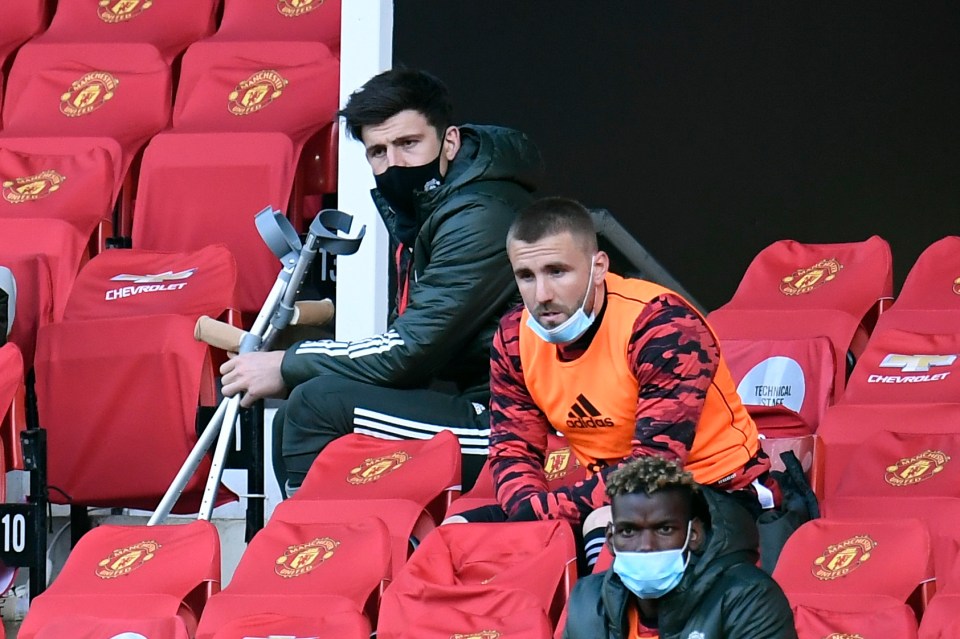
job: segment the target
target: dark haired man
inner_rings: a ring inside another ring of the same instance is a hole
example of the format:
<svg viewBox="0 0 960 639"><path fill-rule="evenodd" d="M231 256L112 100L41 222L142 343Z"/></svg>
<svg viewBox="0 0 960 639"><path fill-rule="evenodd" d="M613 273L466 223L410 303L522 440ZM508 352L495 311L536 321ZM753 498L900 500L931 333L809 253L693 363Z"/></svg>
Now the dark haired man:
<svg viewBox="0 0 960 639"><path fill-rule="evenodd" d="M489 344L498 319L517 294L502 241L518 210L527 205L542 165L538 151L523 133L499 127L454 124L447 88L432 75L416 70L391 70L374 77L352 95L340 113L351 136L362 142L377 185L372 195L391 236L397 272L397 294L387 333L346 343L330 340L299 342L284 352L248 354L231 359L222 368L225 395L246 391L245 404L292 389L288 403L277 419L282 419L282 449L288 493L296 491L317 454L334 438L353 431L388 438L427 438L447 428L460 438L465 488L472 484L488 453L489 426L487 413ZM434 382L444 382L453 392L427 389Z"/></svg>
<svg viewBox="0 0 960 639"><path fill-rule="evenodd" d="M612 507L612 521L606 528L606 545L615 558L611 569L578 581L568 604L564 639L682 639L699 638L756 639L797 639L791 608L780 587L756 565L758 540L756 534L743 534L751 515L731 500L723 499L712 489L701 490L689 472L682 471L677 463L655 457L642 457L623 465L607 477L606 492Z"/></svg>
<svg viewBox="0 0 960 639"><path fill-rule="evenodd" d="M579 525L606 503L604 488L607 476L620 465L635 457L656 456L678 461L701 483L711 485L739 500L756 515L775 504L774 494L759 480L768 478L769 461L760 449L756 426L742 405L713 334L703 318L680 295L648 281L622 278L609 272L609 257L599 249L590 213L578 202L565 198L543 198L522 211L510 228L506 246L523 302L504 316L495 335L491 361L491 465L502 515L489 509L463 513L464 520L564 518ZM572 486L548 490L543 468L547 436L552 428L565 436L578 460L588 471L588 478ZM587 560L594 555L588 544Z"/></svg>

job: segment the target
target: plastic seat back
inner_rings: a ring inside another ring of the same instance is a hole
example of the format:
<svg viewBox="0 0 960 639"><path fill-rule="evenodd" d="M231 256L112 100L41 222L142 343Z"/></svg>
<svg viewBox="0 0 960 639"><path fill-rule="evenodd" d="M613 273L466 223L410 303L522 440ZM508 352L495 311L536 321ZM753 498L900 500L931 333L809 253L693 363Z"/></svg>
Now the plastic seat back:
<svg viewBox="0 0 960 639"><path fill-rule="evenodd" d="M130 250L109 250L91 261L79 277L62 322L44 326L38 335L37 396L40 420L48 432L49 482L65 493L52 492L52 500L77 504L154 508L197 440L196 409L201 399L213 404L209 347L193 339L193 328L200 313L216 317L225 311L235 285L236 265L223 246L212 246L194 253L168 254ZM185 491L183 507L189 510L203 488L206 460ZM128 472L133 463L138 472Z"/></svg>
<svg viewBox="0 0 960 639"><path fill-rule="evenodd" d="M920 639L955 639L960 636L960 594L939 594L932 599L929 606L925 611L921 621L918 635Z"/></svg>
<svg viewBox="0 0 960 639"><path fill-rule="evenodd" d="M303 608L303 616L284 615L273 613L265 613L246 615L226 622L214 631L213 635L202 634L198 632L197 639L247 639L273 637L335 637L339 639L368 639L371 635L371 626L366 617L356 611L337 609L339 602L332 602L330 597L320 601L315 601L317 613L308 615L310 608Z"/></svg>
<svg viewBox="0 0 960 639"><path fill-rule="evenodd" d="M341 0L279 0L275 2L251 2L243 0L225 0L223 17L218 31L212 39L219 40L258 40L322 42L339 55L340 40Z"/></svg>
<svg viewBox="0 0 960 639"><path fill-rule="evenodd" d="M913 611L906 604L889 599L878 597L869 611L845 612L818 609L806 606L797 606L793 608L795 624L799 639L823 639L829 637L851 637L901 639L917 639L917 619Z"/></svg>
<svg viewBox="0 0 960 639"><path fill-rule="evenodd" d="M249 615L271 613L294 617L322 616L324 598L334 596L348 599L358 613L371 602L376 613L376 600L384 579L388 576L391 556L389 533L381 521L372 517L348 523L336 523L334 513L327 512L326 522L321 515L312 522L288 522L275 516L254 538L245 551L228 587L210 599L204 613L197 636L212 636L230 620ZM313 598L314 605L303 606Z"/></svg>
<svg viewBox="0 0 960 639"><path fill-rule="evenodd" d="M560 521L540 521L491 524L457 524L440 527L426 538L385 593L382 601L378 637L414 636L419 627L438 629L452 633L460 631L459 620L443 614L444 609L479 616L506 616L537 608L555 621L559 618L575 573L575 552L573 536L568 524Z"/></svg>
<svg viewBox="0 0 960 639"><path fill-rule="evenodd" d="M52 22L39 41L45 43L60 42L147 43L156 47L168 64L190 44L213 33L219 0L167 0L160 2L145 0L110 0L105 2L68 2L58 3Z"/></svg>
<svg viewBox="0 0 960 639"><path fill-rule="evenodd" d="M882 595L904 603L921 584L933 577L930 534L921 520L903 518L896 520L853 520L819 519L806 522L787 540L772 575L783 589L791 604L842 611L859 612L870 610L871 597Z"/></svg>
<svg viewBox="0 0 960 639"><path fill-rule="evenodd" d="M246 42L240 43L204 41L193 44L185 53L173 117L174 131L183 132L284 132L300 146L312 134L333 122L338 105L339 85L339 62L323 44L308 42Z"/></svg>
<svg viewBox="0 0 960 639"><path fill-rule="evenodd" d="M215 526L205 521L196 521L189 524L150 527L102 525L85 534L72 551L59 575L45 592L34 600L20 630L20 637L31 638L48 624L79 616L107 619L123 618L146 619L181 617L190 633L194 631L205 600L196 594L218 590L221 576L219 538Z"/></svg>
<svg viewBox="0 0 960 639"><path fill-rule="evenodd" d="M114 140L121 148L120 174L125 174L135 154L149 138L170 124L172 94L171 71L154 46L143 44L29 44L21 47L10 73L3 112L4 136L51 137L102 137Z"/></svg>

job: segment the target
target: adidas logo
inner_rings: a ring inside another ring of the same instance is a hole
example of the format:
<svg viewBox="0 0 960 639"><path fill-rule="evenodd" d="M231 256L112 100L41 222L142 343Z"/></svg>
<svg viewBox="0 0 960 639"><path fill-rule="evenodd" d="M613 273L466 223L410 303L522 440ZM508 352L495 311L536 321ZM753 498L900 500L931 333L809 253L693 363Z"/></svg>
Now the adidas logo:
<svg viewBox="0 0 960 639"><path fill-rule="evenodd" d="M577 396L576 402L571 407L566 424L571 428L589 428L614 427L614 423L612 419L602 417L600 412L587 399L583 394Z"/></svg>

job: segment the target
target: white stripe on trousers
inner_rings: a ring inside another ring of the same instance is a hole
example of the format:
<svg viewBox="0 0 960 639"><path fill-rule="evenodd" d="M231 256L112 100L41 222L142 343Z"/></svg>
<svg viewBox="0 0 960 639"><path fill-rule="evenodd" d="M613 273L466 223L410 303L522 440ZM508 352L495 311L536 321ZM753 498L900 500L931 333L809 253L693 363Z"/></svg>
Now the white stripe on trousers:
<svg viewBox="0 0 960 639"><path fill-rule="evenodd" d="M417 439L422 440L429 439L442 430L448 430L458 437L462 454L487 455L489 451L489 429L475 429L447 426L416 421L357 407L354 410L354 432L385 439Z"/></svg>

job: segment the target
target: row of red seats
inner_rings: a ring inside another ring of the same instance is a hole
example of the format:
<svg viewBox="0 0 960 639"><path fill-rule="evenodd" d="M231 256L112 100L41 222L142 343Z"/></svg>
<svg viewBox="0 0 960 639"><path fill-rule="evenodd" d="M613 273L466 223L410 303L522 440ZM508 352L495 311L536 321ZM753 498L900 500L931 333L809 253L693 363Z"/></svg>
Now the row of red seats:
<svg viewBox="0 0 960 639"><path fill-rule="evenodd" d="M463 636L510 636L549 639L575 579L575 552L572 532L564 522L453 525L436 530L437 523L454 509L447 504L459 490L460 458L456 437L444 431L430 440L392 442L355 434L336 441L321 454L296 497L279 505L270 522L249 544L228 587L219 592L219 552L215 529L204 521L184 526L135 527L101 526L82 538L51 588L34 602L18 636L43 637L70 624L78 630L145 631L162 623L185 636L222 639L255 636L369 636L371 628L386 639Z"/></svg>

